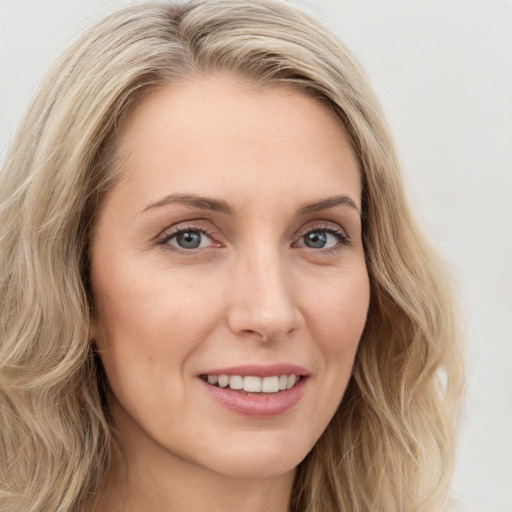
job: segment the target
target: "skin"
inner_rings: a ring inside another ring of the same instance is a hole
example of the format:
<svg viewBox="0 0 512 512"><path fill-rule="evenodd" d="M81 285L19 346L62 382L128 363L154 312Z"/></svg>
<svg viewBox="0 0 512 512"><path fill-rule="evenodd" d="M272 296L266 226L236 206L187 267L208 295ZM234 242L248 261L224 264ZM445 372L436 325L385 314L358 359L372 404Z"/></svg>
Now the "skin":
<svg viewBox="0 0 512 512"><path fill-rule="evenodd" d="M357 160L342 126L323 103L287 85L269 85L257 88L229 75L214 75L163 88L144 99L121 125L117 149L121 162L121 179L102 204L91 243L91 276L96 313L91 322L91 337L96 341L112 391L110 398L114 431L120 451L99 501L99 510L189 511L286 511L295 469L324 431L340 403L350 377L357 348L365 324L369 301L369 283L361 237L361 186ZM289 410L273 418L254 418L235 413L212 399L198 375L210 369L247 364L269 365L275 363L301 364L309 373L301 400ZM212 210L193 200L165 202L170 194L209 197L228 205L231 212ZM176 228L187 230L202 241L199 249L180 248ZM304 206L334 197L343 196L344 200L304 210ZM314 233L324 237L325 247L307 246Z"/></svg>

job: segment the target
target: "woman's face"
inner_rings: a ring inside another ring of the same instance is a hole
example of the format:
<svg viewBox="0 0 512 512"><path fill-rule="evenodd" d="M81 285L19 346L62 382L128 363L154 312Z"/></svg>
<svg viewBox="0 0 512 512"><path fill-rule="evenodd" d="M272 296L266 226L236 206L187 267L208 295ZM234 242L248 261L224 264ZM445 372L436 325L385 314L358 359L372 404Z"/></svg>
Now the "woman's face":
<svg viewBox="0 0 512 512"><path fill-rule="evenodd" d="M152 460L239 477L266 477L290 472L309 452L334 415L349 380L358 344L365 324L369 301L369 283L361 237L361 187L357 161L346 135L329 109L317 100L285 84L254 88L232 77L218 75L164 88L147 97L122 124L118 144L122 178L101 206L91 245L91 276L96 312L90 332L96 341L112 391L111 414L126 458L136 460L152 454Z"/></svg>

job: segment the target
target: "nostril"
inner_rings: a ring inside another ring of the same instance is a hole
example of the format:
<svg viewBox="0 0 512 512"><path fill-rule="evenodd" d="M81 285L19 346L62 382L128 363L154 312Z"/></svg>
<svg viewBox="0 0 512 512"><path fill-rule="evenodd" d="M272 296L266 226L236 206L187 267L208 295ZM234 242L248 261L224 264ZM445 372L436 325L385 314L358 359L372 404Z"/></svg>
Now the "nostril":
<svg viewBox="0 0 512 512"><path fill-rule="evenodd" d="M254 330L247 329L242 332L247 336L248 336L260 339L262 341L267 341L267 336L261 332Z"/></svg>

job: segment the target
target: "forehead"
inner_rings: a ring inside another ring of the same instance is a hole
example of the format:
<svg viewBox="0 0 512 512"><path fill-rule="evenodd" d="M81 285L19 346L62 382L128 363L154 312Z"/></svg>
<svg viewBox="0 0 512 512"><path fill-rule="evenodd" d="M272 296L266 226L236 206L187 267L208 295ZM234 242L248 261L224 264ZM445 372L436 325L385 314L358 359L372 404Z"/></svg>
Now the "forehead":
<svg viewBox="0 0 512 512"><path fill-rule="evenodd" d="M344 129L327 104L289 85L273 84L257 87L233 76L216 75L197 78L185 83L166 86L151 94L138 104L121 125L117 142L117 150L121 167L121 182L136 188L138 195L148 198L159 189L180 188L179 192L194 192L199 183L213 193L225 191L233 187L241 193L264 183L271 184L277 193L287 190L299 195L326 195L331 187L338 186L352 192L356 202L360 207L360 180L357 160Z"/></svg>

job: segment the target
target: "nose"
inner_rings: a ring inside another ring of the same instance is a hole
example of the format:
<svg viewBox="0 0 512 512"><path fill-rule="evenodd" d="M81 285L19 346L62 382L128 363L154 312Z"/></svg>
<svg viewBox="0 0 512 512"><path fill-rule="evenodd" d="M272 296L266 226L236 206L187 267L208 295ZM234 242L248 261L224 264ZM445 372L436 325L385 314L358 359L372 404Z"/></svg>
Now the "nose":
<svg viewBox="0 0 512 512"><path fill-rule="evenodd" d="M276 252L268 251L259 251L259 253L239 260L230 277L230 304L228 314L228 322L230 330L237 335L246 338L251 338L264 342L279 341L288 337L302 325L303 318L297 303L297 293L296 284L289 270Z"/></svg>

